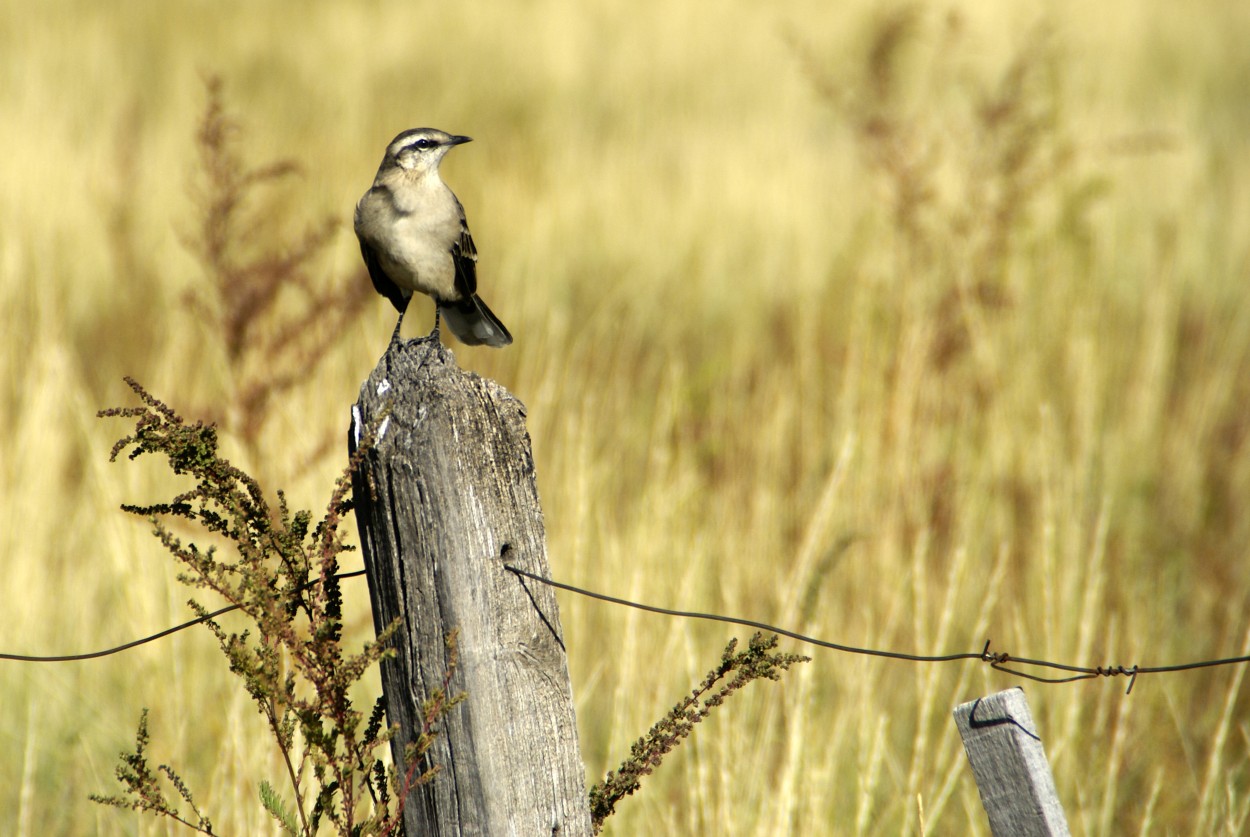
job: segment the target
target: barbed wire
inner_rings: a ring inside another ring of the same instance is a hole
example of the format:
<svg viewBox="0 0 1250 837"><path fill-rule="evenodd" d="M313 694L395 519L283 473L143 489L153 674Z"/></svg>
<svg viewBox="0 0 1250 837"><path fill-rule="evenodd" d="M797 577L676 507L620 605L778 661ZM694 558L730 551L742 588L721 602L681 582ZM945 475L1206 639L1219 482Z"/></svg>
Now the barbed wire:
<svg viewBox="0 0 1250 837"><path fill-rule="evenodd" d="M1037 682L1059 684L1103 677L1127 676L1130 680L1125 694L1130 694L1139 675L1176 672L1220 666L1250 663L1250 656L1208 660L1163 666L1118 665L1100 666L1081 666L1023 657L990 650L991 641L987 639L982 651L937 655L921 655L902 652L856 647L832 642L758 621L718 614L676 610L644 604L596 592L534 574L506 563L505 569L519 576L586 597L662 615L727 623L775 633L807 644L847 653L916 662L935 663L974 659L987 663L996 670ZM1065 677L1046 677L1012 668L1007 664L1044 668L1073 673Z"/></svg>
<svg viewBox="0 0 1250 837"><path fill-rule="evenodd" d="M1129 677L1126 693L1130 695L1139 675L1182 672L1199 669L1250 663L1250 656L1206 660L1159 666L1131 665L1083 666L1017 656L1005 652L991 651L991 641L987 639L981 651L931 655L858 647L834 642L755 620L721 614L671 609L634 601L583 588L529 572L510 564L503 564L504 569L516 575L523 586L526 579L588 598L663 616L725 623L772 633L806 644L839 652L919 663L940 663L967 660L978 660L1001 672L1041 683L1060 684L1098 678ZM50 656L25 655L0 652L0 659L19 662L69 662L90 660L115 654L156 640L238 609L240 605L231 605L149 636L107 649L79 654ZM1018 665L1070 673L1068 677L1049 677L1020 670ZM362 576L365 570L335 574L339 580Z"/></svg>
<svg viewBox="0 0 1250 837"><path fill-rule="evenodd" d="M143 638L104 650L71 655L46 656L23 655L0 652L0 659L21 662L66 662L83 661L108 656L160 639L177 632L211 620L221 615L240 609L241 605L236 604L228 606ZM335 579L345 579L365 575L365 569L333 575ZM320 578L300 588L301 591L321 582Z"/></svg>

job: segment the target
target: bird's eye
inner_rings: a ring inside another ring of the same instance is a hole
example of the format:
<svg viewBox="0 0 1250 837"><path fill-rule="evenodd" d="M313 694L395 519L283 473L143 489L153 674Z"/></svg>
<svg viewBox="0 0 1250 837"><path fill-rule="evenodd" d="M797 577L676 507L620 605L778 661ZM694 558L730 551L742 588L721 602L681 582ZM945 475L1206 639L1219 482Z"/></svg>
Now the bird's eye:
<svg viewBox="0 0 1250 837"><path fill-rule="evenodd" d="M429 139L423 138L416 141L413 145L419 150L426 150L437 144Z"/></svg>

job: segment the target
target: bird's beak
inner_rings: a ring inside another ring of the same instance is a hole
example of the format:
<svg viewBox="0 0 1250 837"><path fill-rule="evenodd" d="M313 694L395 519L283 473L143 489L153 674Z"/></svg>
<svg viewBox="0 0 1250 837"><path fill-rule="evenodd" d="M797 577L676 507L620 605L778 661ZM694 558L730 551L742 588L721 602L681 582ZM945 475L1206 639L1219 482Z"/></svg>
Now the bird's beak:
<svg viewBox="0 0 1250 837"><path fill-rule="evenodd" d="M448 145L456 145L471 142L473 138L466 136L452 136L448 141Z"/></svg>

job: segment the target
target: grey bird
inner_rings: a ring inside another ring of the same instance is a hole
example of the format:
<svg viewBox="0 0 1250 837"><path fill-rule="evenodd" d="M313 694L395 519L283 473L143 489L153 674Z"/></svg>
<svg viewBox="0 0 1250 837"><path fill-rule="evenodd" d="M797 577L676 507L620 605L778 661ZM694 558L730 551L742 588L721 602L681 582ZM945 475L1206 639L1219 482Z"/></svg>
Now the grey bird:
<svg viewBox="0 0 1250 837"><path fill-rule="evenodd" d="M357 204L353 223L374 288L400 311L392 341L397 341L405 313L414 291L429 295L437 305L433 335L437 339L441 315L456 338L468 345L507 346L513 341L510 333L477 294L476 251L461 203L439 176L439 163L451 148L470 141L469 137L452 135L434 128L419 128L402 132L389 144L373 184Z"/></svg>

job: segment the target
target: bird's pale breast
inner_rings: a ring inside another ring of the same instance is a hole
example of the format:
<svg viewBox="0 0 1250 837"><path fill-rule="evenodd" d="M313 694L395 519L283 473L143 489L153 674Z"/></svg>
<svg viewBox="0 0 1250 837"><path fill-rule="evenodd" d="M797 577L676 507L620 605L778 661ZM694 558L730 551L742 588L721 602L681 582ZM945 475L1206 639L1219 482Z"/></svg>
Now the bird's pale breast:
<svg viewBox="0 0 1250 837"><path fill-rule="evenodd" d="M383 269L391 280L402 288L449 300L460 298L455 289L455 268L451 253L460 236L460 219L454 196L439 180L433 189L404 190L408 199L401 206L392 190L374 188L360 203L357 231L366 230L373 234L367 236Z"/></svg>

